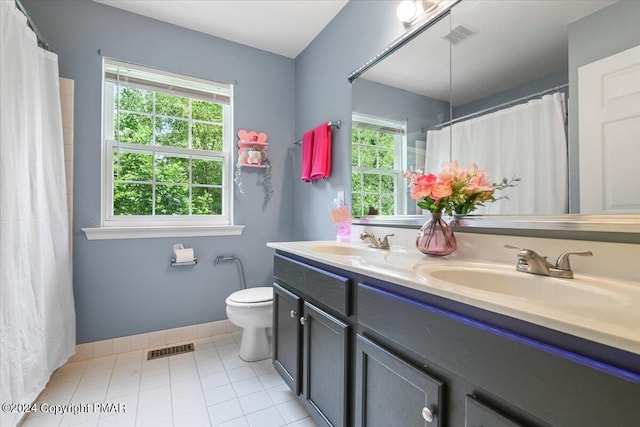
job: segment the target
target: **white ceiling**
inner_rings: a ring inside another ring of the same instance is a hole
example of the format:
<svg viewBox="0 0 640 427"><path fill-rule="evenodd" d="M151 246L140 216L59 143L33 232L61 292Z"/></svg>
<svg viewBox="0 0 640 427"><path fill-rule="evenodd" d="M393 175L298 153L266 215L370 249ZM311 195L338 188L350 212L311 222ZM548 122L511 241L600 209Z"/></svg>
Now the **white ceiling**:
<svg viewBox="0 0 640 427"><path fill-rule="evenodd" d="M293 58L303 51L344 6L349 0L127 0L93 0L93 1L222 38L256 48Z"/></svg>

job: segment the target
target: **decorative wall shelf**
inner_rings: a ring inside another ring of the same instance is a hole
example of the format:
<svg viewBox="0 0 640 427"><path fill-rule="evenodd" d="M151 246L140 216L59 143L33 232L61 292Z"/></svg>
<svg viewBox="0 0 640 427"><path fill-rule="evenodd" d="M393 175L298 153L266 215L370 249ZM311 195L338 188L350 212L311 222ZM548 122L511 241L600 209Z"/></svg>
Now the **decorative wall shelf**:
<svg viewBox="0 0 640 427"><path fill-rule="evenodd" d="M265 167L266 162L266 151L268 144L266 142L267 138L267 134L263 132L258 133L254 131L248 132L244 130L240 130L238 133L238 163L240 166L257 167Z"/></svg>
<svg viewBox="0 0 640 427"><path fill-rule="evenodd" d="M249 168L264 169L264 179L262 179L262 184L265 193L263 209L267 206L273 194L273 190L271 180L271 166L268 158L266 152L268 145L267 141L268 135L263 132L240 130L238 133L238 140L237 144L239 148L237 152L238 155L235 174L235 182L239 192L243 195L244 191L241 172L243 168Z"/></svg>

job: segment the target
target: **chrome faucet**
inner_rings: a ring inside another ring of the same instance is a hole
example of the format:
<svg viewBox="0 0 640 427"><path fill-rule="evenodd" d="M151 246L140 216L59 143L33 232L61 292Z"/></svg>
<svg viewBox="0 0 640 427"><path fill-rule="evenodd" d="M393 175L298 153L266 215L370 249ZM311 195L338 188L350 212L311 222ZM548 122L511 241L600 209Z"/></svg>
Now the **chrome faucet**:
<svg viewBox="0 0 640 427"><path fill-rule="evenodd" d="M390 248L389 244L388 237L393 237L394 234L385 235L382 240L378 239L372 232L366 231L360 234L360 239L364 241L369 241L369 246L373 248L386 249L386 250Z"/></svg>
<svg viewBox="0 0 640 427"><path fill-rule="evenodd" d="M569 279L574 277L569 260L570 255L587 256L591 256L594 254L590 251L571 251L562 253L558 258L555 265L548 262L546 258L529 249L526 249L510 245L504 245L505 248L514 249L518 249L518 260L516 268L517 271L533 274Z"/></svg>

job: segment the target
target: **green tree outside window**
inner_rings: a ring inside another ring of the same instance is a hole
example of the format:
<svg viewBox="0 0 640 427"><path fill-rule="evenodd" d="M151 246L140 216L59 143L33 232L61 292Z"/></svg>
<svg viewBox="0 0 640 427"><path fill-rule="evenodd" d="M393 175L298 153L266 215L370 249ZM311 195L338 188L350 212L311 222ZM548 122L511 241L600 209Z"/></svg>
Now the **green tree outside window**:
<svg viewBox="0 0 640 427"><path fill-rule="evenodd" d="M163 152L161 147L172 147L223 152L223 105L131 87L120 87L115 93L113 106L114 136L120 142L139 144L159 147L153 152L115 146L113 154L113 214L121 216L160 215L222 215L223 159Z"/></svg>

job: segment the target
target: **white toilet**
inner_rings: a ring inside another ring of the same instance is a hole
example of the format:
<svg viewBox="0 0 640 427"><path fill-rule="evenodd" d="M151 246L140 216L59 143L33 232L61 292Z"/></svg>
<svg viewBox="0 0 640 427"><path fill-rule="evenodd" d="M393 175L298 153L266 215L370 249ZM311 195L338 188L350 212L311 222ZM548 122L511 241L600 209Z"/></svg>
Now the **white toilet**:
<svg viewBox="0 0 640 427"><path fill-rule="evenodd" d="M243 328L241 343L239 353L240 358L248 362L261 360L271 357L267 329L272 327L273 287L255 287L233 292L226 300L226 313L229 320L236 325Z"/></svg>

